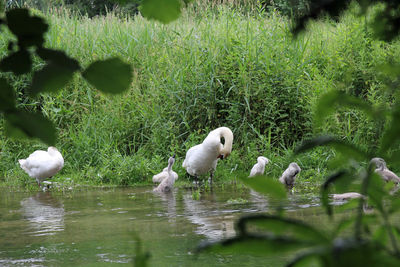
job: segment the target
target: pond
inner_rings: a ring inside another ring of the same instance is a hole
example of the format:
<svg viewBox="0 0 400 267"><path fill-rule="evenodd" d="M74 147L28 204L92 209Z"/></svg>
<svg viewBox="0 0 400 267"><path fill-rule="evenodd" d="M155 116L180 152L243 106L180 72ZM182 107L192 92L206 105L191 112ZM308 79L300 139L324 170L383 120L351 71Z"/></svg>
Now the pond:
<svg viewBox="0 0 400 267"><path fill-rule="evenodd" d="M262 257L243 255L195 254L193 251L200 242L206 240L217 240L235 235L234 220L245 214L273 211L278 204L244 188L233 187L204 192L197 198L191 189L177 188L170 194L154 194L151 187L78 190L67 192L9 192L5 189L0 189L0 266L115 266L125 265L132 266L136 248L139 239L144 250L150 252L149 266L282 266L289 259L282 256ZM290 196L286 207L289 216L311 222L321 223L321 217L326 219L316 197Z"/></svg>

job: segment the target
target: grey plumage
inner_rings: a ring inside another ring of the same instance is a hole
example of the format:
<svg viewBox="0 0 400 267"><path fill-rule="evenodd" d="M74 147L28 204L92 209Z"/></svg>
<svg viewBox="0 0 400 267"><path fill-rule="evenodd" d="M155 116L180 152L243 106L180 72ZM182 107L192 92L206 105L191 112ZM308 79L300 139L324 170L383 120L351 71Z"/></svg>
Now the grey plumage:
<svg viewBox="0 0 400 267"><path fill-rule="evenodd" d="M381 158L372 158L370 162L371 164L375 164L376 167L375 172L380 175L382 179L386 182L390 182L389 181L396 183L394 184L399 184L400 182L400 178L394 173L388 169L385 161Z"/></svg>
<svg viewBox="0 0 400 267"><path fill-rule="evenodd" d="M298 165L297 163L293 162L289 164L288 168L284 171L282 175L279 179L280 182L285 185L288 189L292 189L294 185L295 180L298 173L300 173L301 169Z"/></svg>
<svg viewBox="0 0 400 267"><path fill-rule="evenodd" d="M161 181L162 182L158 185L159 186L152 191L156 192L168 192L172 191L173 185L175 181L175 177L172 171L172 165L174 164L175 160L175 154L174 156L169 158L168 163L167 171L168 175L168 177Z"/></svg>

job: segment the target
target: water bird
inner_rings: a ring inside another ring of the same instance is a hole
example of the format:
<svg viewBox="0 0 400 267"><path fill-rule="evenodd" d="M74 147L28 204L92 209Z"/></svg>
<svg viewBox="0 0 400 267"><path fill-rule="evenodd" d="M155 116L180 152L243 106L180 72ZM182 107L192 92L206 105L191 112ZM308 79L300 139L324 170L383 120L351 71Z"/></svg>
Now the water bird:
<svg viewBox="0 0 400 267"><path fill-rule="evenodd" d="M167 166L159 173L153 176L152 179L153 183L161 183L164 179L168 178L169 175L168 170L168 166ZM178 174L175 171L171 170L172 175L175 182L178 178ZM172 156L175 157L175 156L176 155Z"/></svg>
<svg viewBox="0 0 400 267"><path fill-rule="evenodd" d="M296 177L297 174L300 173L301 169L298 165L297 163L293 162L289 164L288 168L284 171L282 175L279 179L280 182L285 185L288 189L292 189L293 188Z"/></svg>
<svg viewBox="0 0 400 267"><path fill-rule="evenodd" d="M348 193L336 194L332 194L331 196L333 200L340 201L344 201L354 199L361 198L365 198L362 194L355 192L346 192Z"/></svg>
<svg viewBox="0 0 400 267"><path fill-rule="evenodd" d="M386 163L384 159L375 157L377 158L372 158L370 162L371 163L375 164L376 167L375 172L380 175L382 179L386 182L394 182L395 184L399 184L400 182L400 178L394 173L388 169Z"/></svg>
<svg viewBox="0 0 400 267"><path fill-rule="evenodd" d="M28 158L24 159L18 159L21 168L31 177L36 179L39 187L41 187L41 182L48 178L53 176L57 173L63 168L64 164L64 160L60 152L55 147L51 146L46 151L42 150L37 150L30 154Z"/></svg>
<svg viewBox="0 0 400 267"><path fill-rule="evenodd" d="M172 171L172 167L175 161L175 154L174 156L169 158L168 163L167 171L168 175L168 177L161 181L161 183L152 191L157 192L169 192L172 190L174 182L175 182L175 178Z"/></svg>
<svg viewBox="0 0 400 267"><path fill-rule="evenodd" d="M270 163L269 162L269 159L263 156L259 156L257 159L257 163L253 166L250 172L249 178L250 177L252 177L256 175L263 175L264 173L266 164Z"/></svg>
<svg viewBox="0 0 400 267"><path fill-rule="evenodd" d="M213 175L217 165L218 160L226 158L230 155L232 149L233 137L233 133L229 128L225 127L220 127L212 131L211 131L201 144L196 145L192 147L187 151L185 159L182 165L186 170L189 175L194 176L197 182L199 176L210 172L210 183L212 183ZM221 138L224 138L224 144L221 143Z"/></svg>

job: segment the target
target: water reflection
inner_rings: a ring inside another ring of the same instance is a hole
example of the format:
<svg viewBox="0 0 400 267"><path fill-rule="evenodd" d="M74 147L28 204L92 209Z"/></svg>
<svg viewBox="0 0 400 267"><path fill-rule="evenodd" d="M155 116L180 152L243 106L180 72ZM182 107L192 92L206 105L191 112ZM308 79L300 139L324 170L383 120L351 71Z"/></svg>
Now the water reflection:
<svg viewBox="0 0 400 267"><path fill-rule="evenodd" d="M24 218L28 221L30 226L29 233L34 236L53 235L60 231L64 231L64 217L65 211L62 203L57 200L52 196L50 192L39 192L35 195L24 199L20 202L21 206L21 211Z"/></svg>
<svg viewBox="0 0 400 267"><path fill-rule="evenodd" d="M235 235L234 224L234 220L235 218L232 213L235 210L220 209L216 203L213 193L210 200L204 200L200 201L196 200L193 200L192 196L191 191L187 191L183 196L184 205L185 209L184 213L186 218L191 222L197 226L196 234L200 234L206 236L210 240L220 240L226 238L232 237Z"/></svg>
<svg viewBox="0 0 400 267"><path fill-rule="evenodd" d="M172 191L168 191L170 192L164 192L157 193L159 192L154 192L154 194L159 196L164 204L167 217L169 222L175 222L176 220L177 213L176 208L176 200L175 196L176 192Z"/></svg>

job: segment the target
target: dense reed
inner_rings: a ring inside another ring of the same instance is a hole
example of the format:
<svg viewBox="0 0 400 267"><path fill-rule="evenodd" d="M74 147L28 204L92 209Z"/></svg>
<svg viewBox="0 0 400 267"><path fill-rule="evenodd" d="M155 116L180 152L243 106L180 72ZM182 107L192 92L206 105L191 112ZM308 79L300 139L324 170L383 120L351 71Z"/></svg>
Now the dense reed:
<svg viewBox="0 0 400 267"><path fill-rule="evenodd" d="M312 130L313 108L319 96L333 88L340 88L378 105L390 103L391 95L385 92L386 77L376 70L385 61L399 62L399 43L385 44L372 40L365 22L368 18L360 18L346 13L339 24L329 21L309 25L309 31L295 38L291 37L289 21L275 12L256 9L245 12L228 4L218 5L200 3L188 7L177 21L167 25L144 19L140 16L129 17L111 13L103 17L90 18L72 13L64 9L54 9L43 15L51 26L46 41L48 47L64 50L69 55L78 59L84 67L94 60L117 56L132 64L134 71L134 81L128 92L118 96L104 96L78 77L59 93L32 98L23 90L28 77L10 78L17 89L21 108L41 110L54 122L58 129L59 137L57 146L65 156L65 165L60 178L71 177L77 182L87 181L92 184L111 184L126 185L151 181L151 176L163 168L170 155L177 153L176 172L184 178L184 171L180 166L188 148L202 141L209 131L220 126L231 127L235 136L232 156L219 164L216 180L230 180L235 170L249 170L260 154L272 159L266 170L277 177L290 161L293 148L302 140L320 132L332 132L362 146L374 145L381 130L373 128L368 118L353 110L341 110L330 118L324 129ZM1 147L0 162L0 179L9 184L23 184L30 181L16 163L18 158L25 157L35 149L44 148L44 144L34 141L4 138L3 122L0 122ZM300 179L318 181L327 171L327 160L334 152L320 149L296 159L303 170ZM2 35L0 42L1 56L7 52L6 40L11 36ZM36 61L36 68L42 64Z"/></svg>

